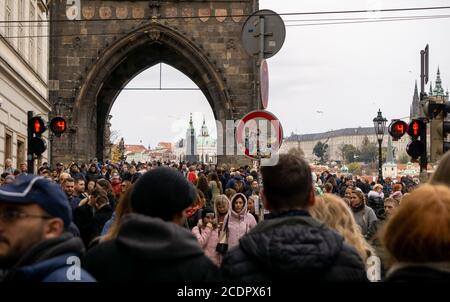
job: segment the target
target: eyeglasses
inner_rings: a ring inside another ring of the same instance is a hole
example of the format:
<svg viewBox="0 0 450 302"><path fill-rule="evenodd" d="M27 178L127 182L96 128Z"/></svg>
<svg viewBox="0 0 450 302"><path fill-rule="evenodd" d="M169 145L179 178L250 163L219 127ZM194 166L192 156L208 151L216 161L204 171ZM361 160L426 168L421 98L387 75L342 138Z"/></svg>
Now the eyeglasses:
<svg viewBox="0 0 450 302"><path fill-rule="evenodd" d="M19 219L30 218L34 218L49 219L53 218L53 217L46 215L37 215L16 211L12 211L6 210L8 211L0 212L0 221L2 221L6 223L13 223L17 220Z"/></svg>
<svg viewBox="0 0 450 302"><path fill-rule="evenodd" d="M205 217L210 218L214 218L215 216L215 214L213 213L207 213L205 216Z"/></svg>

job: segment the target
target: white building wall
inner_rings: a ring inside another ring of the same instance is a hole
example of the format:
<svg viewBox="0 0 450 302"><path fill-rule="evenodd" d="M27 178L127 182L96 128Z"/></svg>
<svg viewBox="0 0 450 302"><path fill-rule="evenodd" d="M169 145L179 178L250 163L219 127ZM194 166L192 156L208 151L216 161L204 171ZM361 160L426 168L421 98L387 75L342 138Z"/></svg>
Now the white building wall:
<svg viewBox="0 0 450 302"><path fill-rule="evenodd" d="M7 147L11 149L11 156L14 168L19 166L19 159L26 159L27 125L27 111L33 111L35 115L41 115L45 121L51 108L48 102L47 78L48 68L48 37L36 38L38 32L45 36L49 34L47 24L41 24L22 22L24 23L4 23L0 28L0 74L0 172L3 172ZM7 4L11 13L9 20L27 21L32 17L36 20L41 19L46 21L45 6L42 0L4 0L0 0L0 20L6 20ZM10 147L6 146L6 136L11 136ZM43 161L48 161L48 151L43 154ZM48 130L42 135L48 144ZM18 43L19 39L24 39L22 43ZM22 12L18 11L19 7L23 8ZM38 57L38 49L41 51ZM17 148L20 144L23 148Z"/></svg>

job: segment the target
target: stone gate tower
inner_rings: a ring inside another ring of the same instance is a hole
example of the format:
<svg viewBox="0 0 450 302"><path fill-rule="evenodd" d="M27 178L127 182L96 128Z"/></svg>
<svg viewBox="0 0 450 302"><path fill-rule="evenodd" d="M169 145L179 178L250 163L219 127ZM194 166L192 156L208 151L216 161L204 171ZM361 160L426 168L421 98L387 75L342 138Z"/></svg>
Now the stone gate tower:
<svg viewBox="0 0 450 302"><path fill-rule="evenodd" d="M52 162L77 160L86 161L94 157L101 159L106 145L104 132L111 107L123 87L137 74L154 65L162 62L172 66L185 74L199 87L206 97L217 120L225 124L225 120L236 120L257 107L255 84L257 74L253 58L246 53L241 42L241 30L247 15L258 10L258 0L184 1L141 1L53 0L49 5L51 22L49 95L54 114L62 114L68 119L69 131L61 136L52 138ZM234 156L218 156L219 162L231 162L239 159ZM218 154L224 154L225 142L218 144ZM224 137L227 129L217 135L219 140Z"/></svg>

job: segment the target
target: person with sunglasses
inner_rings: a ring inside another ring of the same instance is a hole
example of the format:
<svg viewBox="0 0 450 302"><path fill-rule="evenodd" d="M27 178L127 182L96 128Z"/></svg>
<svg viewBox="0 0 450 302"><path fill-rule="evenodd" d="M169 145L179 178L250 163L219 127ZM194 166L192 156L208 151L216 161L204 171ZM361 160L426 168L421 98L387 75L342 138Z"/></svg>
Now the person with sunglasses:
<svg viewBox="0 0 450 302"><path fill-rule="evenodd" d="M0 281L24 281L49 282L96 281L93 277L81 268L80 260L84 252L84 245L80 238L75 237L69 232L72 219L71 209L66 197L60 186L43 177L39 177L31 175L24 175L11 184L0 187Z"/></svg>

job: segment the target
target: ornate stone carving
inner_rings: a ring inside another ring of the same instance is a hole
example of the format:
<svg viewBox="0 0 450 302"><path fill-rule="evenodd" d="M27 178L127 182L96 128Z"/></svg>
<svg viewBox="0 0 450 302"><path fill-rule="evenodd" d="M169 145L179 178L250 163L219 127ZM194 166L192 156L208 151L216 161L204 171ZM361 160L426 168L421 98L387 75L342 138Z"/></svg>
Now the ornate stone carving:
<svg viewBox="0 0 450 302"><path fill-rule="evenodd" d="M220 22L224 22L227 16L227 9L216 9L215 12L215 16L217 21Z"/></svg>
<svg viewBox="0 0 450 302"><path fill-rule="evenodd" d="M99 10L99 15L101 19L110 19L112 15L112 12L110 7L100 7Z"/></svg>
<svg viewBox="0 0 450 302"><path fill-rule="evenodd" d="M200 8L198 11L198 15L200 20L203 22L204 22L208 21L211 15L211 9L209 8Z"/></svg>
<svg viewBox="0 0 450 302"><path fill-rule="evenodd" d="M128 8L125 6L120 6L116 8L116 14L117 18L122 19L124 19L128 17Z"/></svg>
<svg viewBox="0 0 450 302"><path fill-rule="evenodd" d="M95 15L95 7L89 6L84 6L82 10L82 14L84 19L92 19Z"/></svg>

